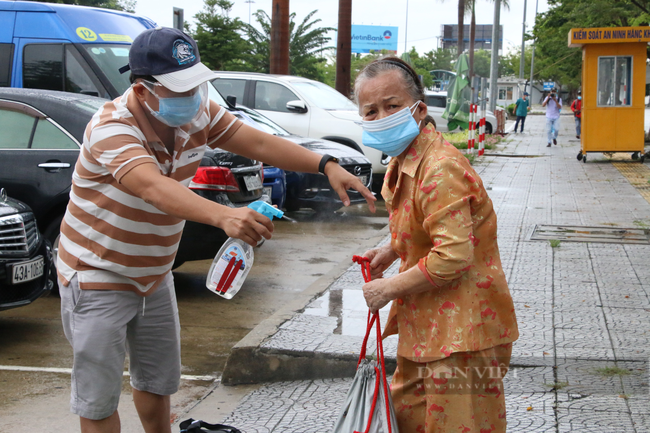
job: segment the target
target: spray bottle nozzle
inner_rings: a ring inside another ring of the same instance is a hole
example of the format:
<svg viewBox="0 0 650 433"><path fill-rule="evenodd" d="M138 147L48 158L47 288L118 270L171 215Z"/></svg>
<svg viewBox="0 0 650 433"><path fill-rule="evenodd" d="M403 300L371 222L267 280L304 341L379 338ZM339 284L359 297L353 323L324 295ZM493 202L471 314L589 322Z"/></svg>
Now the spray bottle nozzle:
<svg viewBox="0 0 650 433"><path fill-rule="evenodd" d="M249 208L255 210L255 211L264 215L272 220L274 218L272 217L283 218L284 212L275 207L274 207L263 201L258 200L248 205Z"/></svg>

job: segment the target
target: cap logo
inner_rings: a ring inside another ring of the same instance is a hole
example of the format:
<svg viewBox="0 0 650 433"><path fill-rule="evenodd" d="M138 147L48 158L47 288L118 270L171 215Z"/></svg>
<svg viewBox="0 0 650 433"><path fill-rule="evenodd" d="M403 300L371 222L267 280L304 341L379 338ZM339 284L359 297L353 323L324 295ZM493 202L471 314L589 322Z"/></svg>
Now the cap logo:
<svg viewBox="0 0 650 433"><path fill-rule="evenodd" d="M196 58L193 52L193 47L187 42L181 39L177 39L173 44L173 52L172 57L176 59L180 65L187 64L193 62Z"/></svg>

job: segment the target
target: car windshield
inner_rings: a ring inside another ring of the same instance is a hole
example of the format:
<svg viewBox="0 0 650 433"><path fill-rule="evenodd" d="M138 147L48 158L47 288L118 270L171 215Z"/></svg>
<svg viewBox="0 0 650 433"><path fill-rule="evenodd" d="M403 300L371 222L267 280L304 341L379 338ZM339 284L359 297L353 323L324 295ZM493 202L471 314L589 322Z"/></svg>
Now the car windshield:
<svg viewBox="0 0 650 433"><path fill-rule="evenodd" d="M94 62L102 71L106 76L110 82L121 95L131 84L129 80L130 73L120 74L119 69L127 64L129 55L130 45L112 44L81 44L80 46L84 48Z"/></svg>
<svg viewBox="0 0 650 433"><path fill-rule="evenodd" d="M299 82L292 82L293 86L300 91L303 96L313 105L326 110L336 110L357 111L357 106L351 101L334 89L327 85L319 82L309 81L311 82Z"/></svg>
<svg viewBox="0 0 650 433"><path fill-rule="evenodd" d="M287 131L281 128L281 127L259 113L253 110L242 107L237 107L237 111L231 113L245 123L257 129L270 134L280 136L290 135ZM209 98L217 103L222 107L229 108L227 103L212 82L208 87L208 94Z"/></svg>
<svg viewBox="0 0 650 433"><path fill-rule="evenodd" d="M257 112L253 110L237 107L239 110L253 120L257 125L258 129L270 134L280 136L285 136L290 135L287 131L264 116Z"/></svg>
<svg viewBox="0 0 650 433"><path fill-rule="evenodd" d="M213 83L209 82L208 85L208 98L214 101L218 104L223 107L228 107L228 105L223 97L215 87Z"/></svg>

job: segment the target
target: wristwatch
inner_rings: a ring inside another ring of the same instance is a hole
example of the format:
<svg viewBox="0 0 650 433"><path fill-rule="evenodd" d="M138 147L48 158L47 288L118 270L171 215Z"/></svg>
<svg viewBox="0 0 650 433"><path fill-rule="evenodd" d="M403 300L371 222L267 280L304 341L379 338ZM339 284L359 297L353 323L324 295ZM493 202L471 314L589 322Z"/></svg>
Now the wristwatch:
<svg viewBox="0 0 650 433"><path fill-rule="evenodd" d="M324 174L325 174L324 170L327 163L327 162L332 161L338 164L339 160L335 157L331 155L325 154L321 159L319 164L318 171L319 173Z"/></svg>

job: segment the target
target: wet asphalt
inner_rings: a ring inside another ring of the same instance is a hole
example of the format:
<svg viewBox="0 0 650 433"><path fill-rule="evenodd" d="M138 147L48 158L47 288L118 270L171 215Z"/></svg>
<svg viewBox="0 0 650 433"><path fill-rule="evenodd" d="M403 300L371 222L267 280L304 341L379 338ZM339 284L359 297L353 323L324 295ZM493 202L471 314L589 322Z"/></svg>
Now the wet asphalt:
<svg viewBox="0 0 650 433"><path fill-rule="evenodd" d="M232 300L226 300L205 289L205 278L212 260L189 262L174 271L174 275L181 325L182 374L188 379L182 381L181 391L172 398L172 418L202 397L222 371L231 348L258 324L288 303L301 291L332 269L334 265L359 253L359 245L378 234L388 221L384 207L381 203L376 214L371 214L365 205L358 205L333 213L318 213L308 210L287 213L298 223L275 221L274 237L256 250L254 265L241 291ZM72 351L63 333L60 320L60 298L48 295L28 306L0 312L0 433L22 420L37 417L37 424L51 431L77 431L69 429L77 424L77 418L68 410L70 375L65 369L72 368ZM125 376L120 409L124 431L137 430L139 424L131 403L130 387Z"/></svg>

